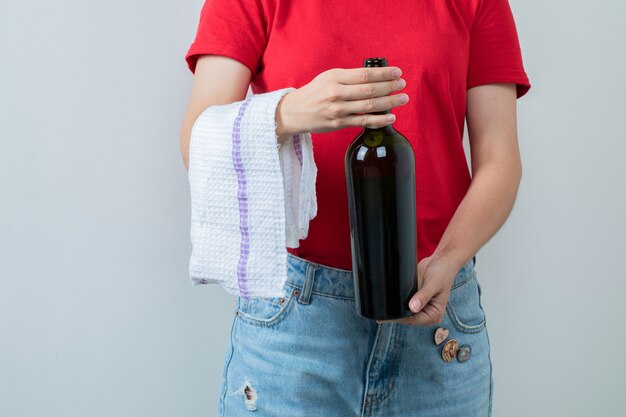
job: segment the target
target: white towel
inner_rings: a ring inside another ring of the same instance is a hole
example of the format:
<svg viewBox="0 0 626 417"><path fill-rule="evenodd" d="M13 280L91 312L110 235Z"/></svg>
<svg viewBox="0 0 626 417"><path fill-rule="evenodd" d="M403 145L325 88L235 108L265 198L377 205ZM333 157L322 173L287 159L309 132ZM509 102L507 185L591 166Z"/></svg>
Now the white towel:
<svg viewBox="0 0 626 417"><path fill-rule="evenodd" d="M284 285L287 278L287 247L299 247L299 240L307 238L309 221L317 215L317 206L315 186L317 174L310 133L294 135L281 145L277 142L275 116L276 108L282 96L295 89L291 87L266 93L253 95L242 101L224 105L210 106L202 112L193 125L190 141L188 174L191 198L191 236L192 250L189 266L189 273L193 285L218 283L229 293L245 298L285 296Z"/></svg>

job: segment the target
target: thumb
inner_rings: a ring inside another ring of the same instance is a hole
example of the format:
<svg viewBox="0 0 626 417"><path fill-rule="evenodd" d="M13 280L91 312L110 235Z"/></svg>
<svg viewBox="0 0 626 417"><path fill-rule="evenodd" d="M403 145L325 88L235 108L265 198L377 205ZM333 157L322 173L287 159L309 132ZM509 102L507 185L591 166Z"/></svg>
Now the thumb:
<svg viewBox="0 0 626 417"><path fill-rule="evenodd" d="M429 285L425 285L414 294L409 302L409 308L415 313L419 312L430 300L433 296L435 292Z"/></svg>

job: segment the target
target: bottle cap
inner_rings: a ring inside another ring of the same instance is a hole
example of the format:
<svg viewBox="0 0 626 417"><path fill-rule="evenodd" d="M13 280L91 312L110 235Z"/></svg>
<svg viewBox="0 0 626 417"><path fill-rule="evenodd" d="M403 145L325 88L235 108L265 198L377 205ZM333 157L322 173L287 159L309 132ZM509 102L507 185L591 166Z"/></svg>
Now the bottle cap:
<svg viewBox="0 0 626 417"><path fill-rule="evenodd" d="M364 67L386 67L388 66L387 61L385 57L375 57L371 58L368 58L364 59Z"/></svg>

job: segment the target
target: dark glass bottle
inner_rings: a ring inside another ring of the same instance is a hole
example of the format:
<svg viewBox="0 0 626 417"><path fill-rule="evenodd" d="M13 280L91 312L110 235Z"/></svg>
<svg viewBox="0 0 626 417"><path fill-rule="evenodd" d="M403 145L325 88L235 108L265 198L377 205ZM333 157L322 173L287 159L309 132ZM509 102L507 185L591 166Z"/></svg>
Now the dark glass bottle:
<svg viewBox="0 0 626 417"><path fill-rule="evenodd" d="M345 157L345 170L349 204L352 263L357 313L365 317L375 319L392 319L413 315L407 304L417 289L417 252L415 182L415 160L413 150L408 140L391 126L374 129L365 127L348 148ZM369 58L364 60L364 67L380 67L387 66L386 58ZM389 110L371 114L390 114Z"/></svg>

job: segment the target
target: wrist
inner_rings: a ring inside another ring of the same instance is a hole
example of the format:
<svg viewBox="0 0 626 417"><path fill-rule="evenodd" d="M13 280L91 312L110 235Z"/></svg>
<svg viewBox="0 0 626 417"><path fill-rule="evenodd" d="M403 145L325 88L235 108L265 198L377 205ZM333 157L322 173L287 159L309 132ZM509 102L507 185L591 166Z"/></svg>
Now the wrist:
<svg viewBox="0 0 626 417"><path fill-rule="evenodd" d="M463 267L465 264L473 255L469 255L462 249L449 246L445 246L439 245L432 254L431 256L438 259L445 260L445 262L450 264L457 270Z"/></svg>
<svg viewBox="0 0 626 417"><path fill-rule="evenodd" d="M291 130L288 121L289 117L288 116L287 108L290 104L286 104L288 100L291 93L286 93L288 94L283 95L278 104L276 110L275 120L276 124L276 134L278 142L282 144L285 140L297 133Z"/></svg>

